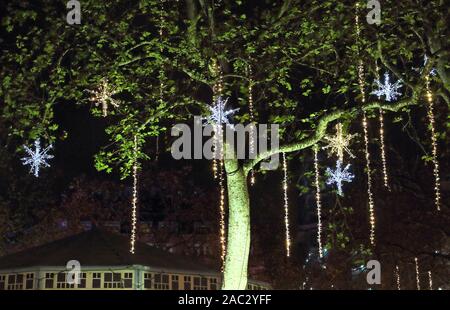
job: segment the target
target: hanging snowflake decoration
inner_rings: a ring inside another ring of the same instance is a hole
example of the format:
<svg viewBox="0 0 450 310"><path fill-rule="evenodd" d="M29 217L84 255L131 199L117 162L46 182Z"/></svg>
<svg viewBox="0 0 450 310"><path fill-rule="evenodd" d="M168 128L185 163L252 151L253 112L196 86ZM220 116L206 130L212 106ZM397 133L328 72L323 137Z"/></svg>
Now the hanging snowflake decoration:
<svg viewBox="0 0 450 310"><path fill-rule="evenodd" d="M379 99L381 96L385 96L385 101L391 102L392 101L398 99L396 98L402 94L397 90L402 87L402 81L400 80L396 81L394 84L390 83L390 78L388 73L384 73L384 83L381 83L379 79L375 80L375 82L377 85L378 89L370 93L376 95Z"/></svg>
<svg viewBox="0 0 450 310"><path fill-rule="evenodd" d="M322 149L329 149L329 154L336 154L341 162L343 161L344 151L352 158L356 157L352 153L348 147L352 138L357 135L352 134L344 135L342 131L342 124L338 123L336 126L336 135L332 136L327 135L324 139L328 141L328 145L327 145Z"/></svg>
<svg viewBox="0 0 450 310"><path fill-rule="evenodd" d="M220 97L218 97L215 102L213 106L208 106L208 107L210 111L210 115L202 119L207 123L215 126L225 124L229 126L232 126L230 122L229 117L239 110L239 107L238 109L226 110L226 105L228 101L228 99L224 100Z"/></svg>
<svg viewBox="0 0 450 310"><path fill-rule="evenodd" d="M437 71L436 68L432 68L430 71L430 75L432 76L436 76L437 75ZM423 66L424 68L427 63L429 59L428 58L426 54L424 56L424 62Z"/></svg>
<svg viewBox="0 0 450 310"><path fill-rule="evenodd" d="M110 86L106 78L103 78L100 82L99 86L93 90L87 90L91 95L89 101L93 102L97 107L101 105L102 109L102 113L105 118L108 113L108 106L111 105L116 108L122 103L118 100L111 97L117 93L114 88Z"/></svg>
<svg viewBox="0 0 450 310"><path fill-rule="evenodd" d="M349 163L342 171L342 164L340 160L337 160L336 164L336 168L334 171L329 168L327 168L326 173L328 174L327 185L330 185L334 183L336 184L338 194L343 197L342 186L342 182L351 182L354 177L354 175L348 171L350 167Z"/></svg>
<svg viewBox="0 0 450 310"><path fill-rule="evenodd" d="M39 177L39 171L41 166L50 167L46 160L53 158L55 156L47 154L52 147L51 143L49 146L42 150L40 144L40 140L38 139L34 141L35 149L33 150L26 146L24 146L26 152L27 152L28 156L22 158L23 165L30 165L30 173L33 173L35 177Z"/></svg>

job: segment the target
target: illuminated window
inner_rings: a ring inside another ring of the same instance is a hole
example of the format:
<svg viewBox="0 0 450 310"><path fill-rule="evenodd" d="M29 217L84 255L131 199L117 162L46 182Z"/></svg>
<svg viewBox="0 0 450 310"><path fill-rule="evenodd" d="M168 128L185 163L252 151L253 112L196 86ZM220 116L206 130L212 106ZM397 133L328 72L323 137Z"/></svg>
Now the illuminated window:
<svg viewBox="0 0 450 310"><path fill-rule="evenodd" d="M45 276L45 288L50 289L52 289L54 286L54 280L55 274L53 273L46 273Z"/></svg>
<svg viewBox="0 0 450 310"><path fill-rule="evenodd" d="M80 274L79 278L80 277L79 281L80 281L78 285L78 288L86 288L86 273L80 273Z"/></svg>

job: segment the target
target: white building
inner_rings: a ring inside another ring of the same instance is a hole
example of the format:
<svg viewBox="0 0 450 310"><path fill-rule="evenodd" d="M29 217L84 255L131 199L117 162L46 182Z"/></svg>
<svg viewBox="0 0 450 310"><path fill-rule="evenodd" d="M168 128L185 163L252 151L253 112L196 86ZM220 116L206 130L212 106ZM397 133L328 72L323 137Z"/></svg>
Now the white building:
<svg viewBox="0 0 450 310"><path fill-rule="evenodd" d="M108 232L97 228L88 231L17 253L0 257L0 290L41 290L64 289L101 290L115 289L134 290L210 290L221 289L221 273L200 263L194 258L172 254L137 241L134 255L129 252L129 239L124 236ZM72 260L80 262L79 284L71 284L67 282L67 263ZM248 289L267 289L271 287L266 283L249 280Z"/></svg>

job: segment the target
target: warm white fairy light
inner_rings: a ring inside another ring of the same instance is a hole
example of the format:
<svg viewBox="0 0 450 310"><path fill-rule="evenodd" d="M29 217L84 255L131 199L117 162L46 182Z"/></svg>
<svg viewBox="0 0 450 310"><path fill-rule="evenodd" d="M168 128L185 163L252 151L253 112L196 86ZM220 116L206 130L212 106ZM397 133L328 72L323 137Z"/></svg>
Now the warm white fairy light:
<svg viewBox="0 0 450 310"><path fill-rule="evenodd" d="M431 271L428 271L429 287L430 290L433 290L433 284Z"/></svg>
<svg viewBox="0 0 450 310"><path fill-rule="evenodd" d="M250 122L254 124L254 115L253 94L253 83L251 66L248 66L249 82L248 90L248 94L250 118ZM254 131L253 133L254 128L252 126L252 132L250 132L249 142L250 154L254 154L255 152L255 144ZM250 184L254 186L255 180L254 170L252 169L250 173Z"/></svg>
<svg viewBox="0 0 450 310"><path fill-rule="evenodd" d="M134 152L133 175L133 190L132 201L131 224L131 231L130 242L131 248L130 246L130 251L133 255L135 252L136 231L137 219L137 201L138 197L137 186L137 172L138 168L137 157L138 148L137 143L137 136L134 136L134 147L133 152Z"/></svg>
<svg viewBox="0 0 450 310"><path fill-rule="evenodd" d="M439 164L437 150L437 136L435 128L435 120L434 111L433 96L430 87L430 80L428 76L426 76L426 93L428 104L428 115L430 126L431 137L432 147L432 159L434 167L433 172L435 179L435 204L438 211L440 211L440 183L439 168Z"/></svg>
<svg viewBox="0 0 450 310"><path fill-rule="evenodd" d="M105 118L108 114L108 106L111 105L116 108L120 106L120 101L111 97L117 93L117 92L108 82L107 78L102 78L97 88L93 90L87 90L91 95L88 100L92 102L97 106L102 105L102 113Z"/></svg>
<svg viewBox="0 0 450 310"><path fill-rule="evenodd" d="M317 217L318 221L317 226L317 239L319 251L319 257L321 258L323 257L322 240L321 235L322 231L321 212L321 207L322 207L321 203L320 190L319 175L318 154L318 147L316 146L312 149L314 149L314 159L315 177L316 195Z"/></svg>
<svg viewBox="0 0 450 310"><path fill-rule="evenodd" d="M288 183L287 164L286 157L285 153L282 153L283 161L283 170L284 176L283 181L284 203L284 208L285 216L284 214L285 230L285 234L286 256L289 257L290 255L290 246L291 244L289 228L289 219L288 198Z"/></svg>
<svg viewBox="0 0 450 310"><path fill-rule="evenodd" d="M372 190L371 170L370 165L369 141L368 130L367 117L365 112L363 112L363 116L362 123L364 132L365 150L367 181L368 186L367 187L369 210L370 232L370 241L372 246L376 245L375 244L375 227L376 223L375 218L375 214ZM364 86L364 68L362 60L360 56L358 67L358 78L362 104L364 105L366 102L366 96ZM357 37L358 43L360 40L360 30L359 17L358 13L359 3L356 4L357 10L355 17Z"/></svg>
<svg viewBox="0 0 450 310"><path fill-rule="evenodd" d="M396 282L398 291L399 290L401 290L400 278L400 274L398 265L394 266L396 267L395 273L396 277Z"/></svg>
<svg viewBox="0 0 450 310"><path fill-rule="evenodd" d="M355 135L349 134L347 135L343 134L342 126L341 122L336 125L336 134L332 136L325 136L325 140L327 140L329 144L322 148L325 149L329 149L330 154L334 154L337 155L339 160L343 163L344 155L344 150L350 157L354 158L355 157L352 153L349 148L350 142Z"/></svg>
<svg viewBox="0 0 450 310"><path fill-rule="evenodd" d="M380 137L380 141L381 153L382 163L383 179L383 183L385 187L389 190L389 182L387 167L386 153L384 131L384 113L382 109L380 107L379 112L380 132L379 130ZM376 65L376 75L378 80L379 78L379 73L378 75L379 69L377 63Z"/></svg>
<svg viewBox="0 0 450 310"><path fill-rule="evenodd" d="M164 8L164 4L165 0L161 0L160 7L159 35L160 51L161 58L162 58L163 50L163 37L164 17L163 12ZM159 80L160 84L159 91L159 98L161 104L163 102L163 98L164 80L163 82L164 74L163 65L161 65L161 67L159 71Z"/></svg>
<svg viewBox="0 0 450 310"><path fill-rule="evenodd" d="M420 275L418 259L419 258L415 257L415 266L416 276L416 280L417 290L420 290L421 289L420 284Z"/></svg>

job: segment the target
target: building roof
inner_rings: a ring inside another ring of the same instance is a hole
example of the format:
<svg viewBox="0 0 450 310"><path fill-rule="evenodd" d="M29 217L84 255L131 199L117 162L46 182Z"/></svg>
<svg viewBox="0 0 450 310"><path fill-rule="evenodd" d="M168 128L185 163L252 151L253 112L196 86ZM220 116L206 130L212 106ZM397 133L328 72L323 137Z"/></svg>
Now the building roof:
<svg viewBox="0 0 450 310"><path fill-rule="evenodd" d="M208 273L215 273L218 271L198 262L198 258L169 253L141 242L136 242L134 255L129 252L130 244L128 237L112 233L95 227L90 230L68 237L39 246L6 256L0 257L0 270L9 269L24 268L36 266L66 266L67 262L71 260L78 260L82 266L122 266L141 265L163 270L178 270Z"/></svg>

